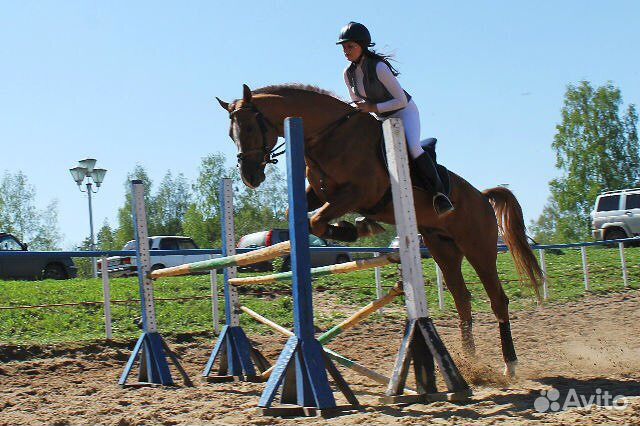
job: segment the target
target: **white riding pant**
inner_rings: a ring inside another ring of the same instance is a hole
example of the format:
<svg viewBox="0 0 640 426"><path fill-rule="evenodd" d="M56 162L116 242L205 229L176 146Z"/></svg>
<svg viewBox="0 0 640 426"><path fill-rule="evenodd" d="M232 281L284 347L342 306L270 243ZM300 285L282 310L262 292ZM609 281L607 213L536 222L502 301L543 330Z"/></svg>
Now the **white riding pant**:
<svg viewBox="0 0 640 426"><path fill-rule="evenodd" d="M421 146L420 141L420 120L419 111L415 103L412 99L406 107L396 112L388 117L377 117L380 121L390 117L402 119L404 128L409 156L414 159L421 155L424 151Z"/></svg>

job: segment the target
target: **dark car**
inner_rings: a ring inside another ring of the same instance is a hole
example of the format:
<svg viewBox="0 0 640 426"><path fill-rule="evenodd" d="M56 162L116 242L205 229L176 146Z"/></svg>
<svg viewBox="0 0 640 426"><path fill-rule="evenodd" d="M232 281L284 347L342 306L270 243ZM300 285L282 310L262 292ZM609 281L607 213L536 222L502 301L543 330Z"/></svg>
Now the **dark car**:
<svg viewBox="0 0 640 426"><path fill-rule="evenodd" d="M75 278L77 274L77 269L71 257L45 253L45 254L34 256L12 256L0 255L0 279L19 279L23 280L56 279L62 279ZM20 251L27 252L27 244L22 243L13 235L6 233L0 233L0 253L10 251L16 252Z"/></svg>
<svg viewBox="0 0 640 426"><path fill-rule="evenodd" d="M238 248L259 248L273 245L290 239L289 229L272 229L270 230L257 232L243 236L239 241L237 245ZM348 262L352 260L349 252L319 252L311 250L311 266L316 267ZM314 235L309 234L309 243L310 247L341 247L336 245L330 244L325 240ZM261 262L263 263L254 264L250 269L258 271L269 271L273 269L271 262ZM290 270L291 266L289 256L284 256L281 270L286 271Z"/></svg>

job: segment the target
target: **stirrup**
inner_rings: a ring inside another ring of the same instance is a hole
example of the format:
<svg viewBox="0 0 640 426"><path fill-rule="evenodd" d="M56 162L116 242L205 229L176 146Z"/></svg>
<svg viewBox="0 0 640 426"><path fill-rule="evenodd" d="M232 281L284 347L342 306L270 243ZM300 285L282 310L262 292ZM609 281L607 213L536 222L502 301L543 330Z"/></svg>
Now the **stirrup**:
<svg viewBox="0 0 640 426"><path fill-rule="evenodd" d="M438 192L433 198L433 205L437 215L442 215L449 212L455 210L454 206L450 200L445 194Z"/></svg>

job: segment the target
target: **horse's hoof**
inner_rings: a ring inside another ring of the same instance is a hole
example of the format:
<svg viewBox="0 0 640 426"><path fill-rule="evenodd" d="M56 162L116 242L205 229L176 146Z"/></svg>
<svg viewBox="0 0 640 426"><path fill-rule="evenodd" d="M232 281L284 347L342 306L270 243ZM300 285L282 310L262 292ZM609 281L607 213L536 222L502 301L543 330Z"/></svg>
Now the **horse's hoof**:
<svg viewBox="0 0 640 426"><path fill-rule="evenodd" d="M515 361L511 361L505 362L505 367L503 373L503 375L509 378L515 378L516 376L516 368L518 364L518 360L513 360Z"/></svg>
<svg viewBox="0 0 640 426"><path fill-rule="evenodd" d="M476 350L474 338L472 330L472 321L460 321L459 325L461 333L462 347L464 354L468 356L475 356Z"/></svg>

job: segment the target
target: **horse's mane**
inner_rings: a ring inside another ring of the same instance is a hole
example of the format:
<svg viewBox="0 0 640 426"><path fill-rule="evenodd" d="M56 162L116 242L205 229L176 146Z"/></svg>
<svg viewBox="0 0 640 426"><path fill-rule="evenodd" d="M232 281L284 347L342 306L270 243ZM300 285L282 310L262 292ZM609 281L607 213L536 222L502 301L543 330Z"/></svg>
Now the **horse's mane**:
<svg viewBox="0 0 640 426"><path fill-rule="evenodd" d="M289 83L287 84L271 85L256 89L251 91L254 94L276 94L280 93L284 91L302 91L318 93L319 94L329 96L343 102L345 101L333 92L317 87L317 86L298 83Z"/></svg>

